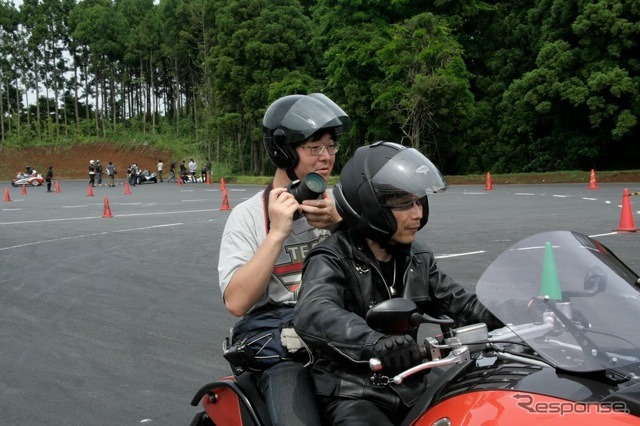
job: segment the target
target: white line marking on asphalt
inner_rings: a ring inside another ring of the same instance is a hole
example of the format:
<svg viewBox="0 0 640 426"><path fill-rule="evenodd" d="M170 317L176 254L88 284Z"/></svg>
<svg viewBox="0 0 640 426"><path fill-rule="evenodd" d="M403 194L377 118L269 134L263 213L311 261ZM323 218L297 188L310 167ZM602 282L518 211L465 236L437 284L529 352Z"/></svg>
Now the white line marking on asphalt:
<svg viewBox="0 0 640 426"><path fill-rule="evenodd" d="M486 195L486 193L482 192L464 192L463 195Z"/></svg>
<svg viewBox="0 0 640 426"><path fill-rule="evenodd" d="M188 210L165 212L148 212L144 213L122 214L112 215L115 217L122 217L143 216L158 215L183 214L194 213L209 212L218 211L221 209L203 209L199 210ZM102 216L93 216L89 217L64 218L52 219L46 219L26 221L4 222L0 222L0 226L5 225L15 225L20 224L41 223L51 222L70 221L79 220L98 219L102 219Z"/></svg>
<svg viewBox="0 0 640 426"><path fill-rule="evenodd" d="M110 231L114 233L121 232L125 232L141 230L145 230L159 228L177 226L183 225L185 223L174 223L170 224L156 225L152 226L135 228L125 229L112 231Z"/></svg>
<svg viewBox="0 0 640 426"><path fill-rule="evenodd" d="M597 199L595 198L585 197L581 198L584 200L588 200L597 201Z"/></svg>
<svg viewBox="0 0 640 426"><path fill-rule="evenodd" d="M4 208L1 210L6 211L20 211L25 209L22 208Z"/></svg>
<svg viewBox="0 0 640 426"><path fill-rule="evenodd" d="M180 200L183 202L195 202L210 201L207 199L191 199L187 200Z"/></svg>
<svg viewBox="0 0 640 426"><path fill-rule="evenodd" d="M182 223L174 223L172 224L156 225L152 226L126 229L88 234L67 237L63 237L55 239L37 241L14 246L4 247L0 247L0 251L3 251L20 248L47 243L69 240L91 237L96 236L107 235L111 233L126 232L151 229L174 226L179 226L184 224Z"/></svg>
<svg viewBox="0 0 640 426"><path fill-rule="evenodd" d="M126 214L122 214L114 215L114 217L122 217L141 216L154 215L177 214L196 213L205 212L209 212L218 210L220 209L204 209L200 210L181 211L165 212L154 212L140 213Z"/></svg>
<svg viewBox="0 0 640 426"><path fill-rule="evenodd" d="M74 205L70 206L61 206L61 208L85 208L89 206L87 205Z"/></svg>
<svg viewBox="0 0 640 426"><path fill-rule="evenodd" d="M603 236L617 235L619 233L614 231L614 232L605 233L601 234L598 234L590 235L590 237L595 238Z"/></svg>
<svg viewBox="0 0 640 426"><path fill-rule="evenodd" d="M567 198L570 196L564 195L554 195L556 194L552 195L553 197L562 198Z"/></svg>
<svg viewBox="0 0 640 426"><path fill-rule="evenodd" d="M36 220L27 221L5 222L0 222L0 226L3 225L29 224L34 223L56 222L63 221L78 220L97 219L102 217L100 216L94 216L90 217L67 218L52 219L48 219Z"/></svg>
<svg viewBox="0 0 640 426"><path fill-rule="evenodd" d="M486 252L483 250L480 251L478 251L463 253L450 254L440 255L435 256L436 259L441 259L446 258L463 256L470 255L481 254Z"/></svg>
<svg viewBox="0 0 640 426"><path fill-rule="evenodd" d="M536 194L532 193L515 193L515 195L517 195L532 196Z"/></svg>
<svg viewBox="0 0 640 426"><path fill-rule="evenodd" d="M0 248L0 251L2 251L19 248L46 243L67 240L103 235L107 234L107 232L100 232L102 233L97 233L67 237L60 238L48 240L37 241L8 247L4 247Z"/></svg>

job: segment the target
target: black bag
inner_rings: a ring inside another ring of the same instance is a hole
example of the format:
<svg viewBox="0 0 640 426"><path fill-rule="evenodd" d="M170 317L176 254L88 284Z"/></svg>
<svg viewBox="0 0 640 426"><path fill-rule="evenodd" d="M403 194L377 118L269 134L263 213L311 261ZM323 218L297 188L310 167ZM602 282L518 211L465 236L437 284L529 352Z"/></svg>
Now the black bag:
<svg viewBox="0 0 640 426"><path fill-rule="evenodd" d="M230 364L235 374L239 374L245 371L263 371L284 360L291 360L299 358L296 353L292 354L282 343L281 339L282 329L291 327L294 313L294 306L280 306L268 305L237 322L232 331L232 347L225 349L224 357Z"/></svg>

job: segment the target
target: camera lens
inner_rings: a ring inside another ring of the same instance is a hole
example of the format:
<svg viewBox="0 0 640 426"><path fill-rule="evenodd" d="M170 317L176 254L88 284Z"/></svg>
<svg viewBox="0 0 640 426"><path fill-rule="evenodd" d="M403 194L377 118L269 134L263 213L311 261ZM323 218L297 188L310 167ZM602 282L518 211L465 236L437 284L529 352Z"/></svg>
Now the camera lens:
<svg viewBox="0 0 640 426"><path fill-rule="evenodd" d="M310 172L302 180L293 182L292 183L289 188L289 192L291 192L299 203L301 203L305 200L316 199L322 195L326 188L326 183L323 177L315 172Z"/></svg>
<svg viewBox="0 0 640 426"><path fill-rule="evenodd" d="M316 197L322 194L326 188L326 184L324 178L320 175L316 173L308 173L303 180L303 183L307 186L308 190L316 194Z"/></svg>

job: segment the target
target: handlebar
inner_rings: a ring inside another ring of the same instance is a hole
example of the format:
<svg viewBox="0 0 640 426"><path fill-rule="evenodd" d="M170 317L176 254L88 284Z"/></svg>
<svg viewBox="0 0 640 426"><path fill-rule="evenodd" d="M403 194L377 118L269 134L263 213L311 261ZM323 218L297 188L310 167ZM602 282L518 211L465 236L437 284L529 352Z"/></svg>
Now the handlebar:
<svg viewBox="0 0 640 426"><path fill-rule="evenodd" d="M389 379L393 383L400 384L408 377L414 374L437 367L441 367L464 362L471 358L471 352L488 348L496 348L496 344L500 345L509 341L521 341L521 336L535 336L548 333L554 328L555 322L552 316L547 315L541 324L529 324L496 330L486 336L486 325L483 338L482 331L477 335L473 325L466 328L455 329L459 332L462 330L470 334L458 334L446 339L443 344L432 338L427 338L424 345L419 346L423 360L430 357L431 361L426 361L410 368ZM378 358L369 358L369 368L376 373L381 372L384 366ZM518 359L516 361L547 366L548 364L543 361L536 361L515 355L510 356ZM447 349L451 350L447 357L440 358L440 349ZM499 357L504 356L500 350L495 355Z"/></svg>

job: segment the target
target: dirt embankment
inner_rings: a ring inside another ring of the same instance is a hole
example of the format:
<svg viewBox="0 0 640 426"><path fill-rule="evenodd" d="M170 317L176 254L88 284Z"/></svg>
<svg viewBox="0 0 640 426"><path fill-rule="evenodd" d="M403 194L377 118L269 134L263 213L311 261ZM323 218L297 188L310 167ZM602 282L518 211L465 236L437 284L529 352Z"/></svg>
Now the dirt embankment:
<svg viewBox="0 0 640 426"><path fill-rule="evenodd" d="M76 145L69 147L50 147L0 148L0 180L10 180L15 178L17 172L24 170L26 166L30 166L41 174L45 174L49 166L53 166L54 175L58 179L81 179L88 178L88 166L90 160L99 160L105 169L110 160L122 174L132 162L136 162L140 168L155 171L158 160L162 159L168 171L168 164L173 160L172 153L144 146L134 147L124 147L106 143L100 144Z"/></svg>
<svg viewBox="0 0 640 426"><path fill-rule="evenodd" d="M8 148L0 147L0 180L12 180L18 171L23 171L27 164L44 175L50 164L57 179L87 179L89 160L99 160L105 168L110 160L122 175L133 161L143 169L155 171L158 160L162 158L167 170L169 163L187 158L173 158L173 153L145 146L125 147L106 142L98 144L85 144L70 146L48 147ZM589 171L567 172L497 175L492 175L493 184L589 183ZM640 182L640 169L630 171L609 171L596 173L598 182ZM446 176L449 184L485 184L486 175L470 175L468 176ZM234 178L229 176L224 179L233 183ZM337 174L335 173L333 179L337 180Z"/></svg>

